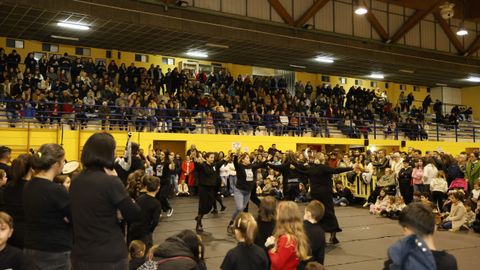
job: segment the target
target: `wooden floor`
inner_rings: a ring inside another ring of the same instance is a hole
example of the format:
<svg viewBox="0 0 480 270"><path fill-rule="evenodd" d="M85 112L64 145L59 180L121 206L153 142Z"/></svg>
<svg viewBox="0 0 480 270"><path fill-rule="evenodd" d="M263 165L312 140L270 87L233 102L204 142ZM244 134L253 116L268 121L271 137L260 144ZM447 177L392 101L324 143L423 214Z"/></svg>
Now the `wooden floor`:
<svg viewBox="0 0 480 270"><path fill-rule="evenodd" d="M366 209L351 207L335 208L343 232L337 235L341 243L334 247L330 246L327 249L325 265L328 270L375 269L382 269L388 247L402 236L401 228L395 221L370 215ZM227 235L226 228L234 207L232 198L226 198L227 211L216 215L207 215L203 221L205 231L202 235L205 245L208 269L218 269L227 251L236 245L234 239ZM470 232L460 232L456 233L440 231L436 233L435 238L438 249L446 250L457 258L460 270L478 269L478 259L480 255L480 235ZM170 200L175 211L170 218L163 217L154 234L154 243L158 243L170 236L184 229L194 229L195 225L194 217L196 216L198 204L197 198L187 198L183 197ZM249 211L256 214L257 209L254 205Z"/></svg>

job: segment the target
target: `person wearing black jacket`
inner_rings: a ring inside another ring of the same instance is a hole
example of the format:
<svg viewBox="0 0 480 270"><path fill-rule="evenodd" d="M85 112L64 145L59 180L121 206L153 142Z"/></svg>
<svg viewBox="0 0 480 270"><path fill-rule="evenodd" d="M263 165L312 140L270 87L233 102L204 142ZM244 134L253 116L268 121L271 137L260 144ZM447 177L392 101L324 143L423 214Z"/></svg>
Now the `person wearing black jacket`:
<svg viewBox="0 0 480 270"><path fill-rule="evenodd" d="M292 169L297 163L294 153L290 152L286 155L286 159L284 163L279 165L275 165L269 162L267 166L277 171L281 172L283 179L283 193L286 200L295 200L299 193L299 187L300 179L302 176L300 172Z"/></svg>
<svg viewBox="0 0 480 270"><path fill-rule="evenodd" d="M195 219L197 223L196 226L196 232L203 232L203 228L202 219L204 215L209 213L212 209L216 199L215 196L215 188L221 180L219 173L222 162L214 163L215 159L215 153L207 153L204 159L201 155L196 159L195 166L195 170L198 174L198 193L199 199L198 214Z"/></svg>
<svg viewBox="0 0 480 270"><path fill-rule="evenodd" d="M81 173L72 179L70 190L71 203L72 207L75 240L71 256L72 268L76 270L90 270L111 269L128 270L128 249L119 222L119 218L131 223L141 219L141 211L129 196L114 169L114 160L116 143L112 135L108 133L95 133L86 142L83 148L81 159L84 169Z"/></svg>
<svg viewBox="0 0 480 270"><path fill-rule="evenodd" d="M62 147L57 144L43 144L33 156L32 167L36 172L35 177L30 180L25 186L23 193L23 198L26 227L24 242L24 253L35 261L35 262L40 269L70 270L70 253L73 243L71 220L70 200L68 192L64 187L53 182L54 177L61 174L65 160L65 153Z"/></svg>
<svg viewBox="0 0 480 270"><path fill-rule="evenodd" d="M322 227L317 223L322 220L325 211L324 206L322 203L316 200L312 200L305 208L304 221L304 229L309 241L312 254L312 260L319 262L323 265L325 256L325 245L326 247L325 238L325 233Z"/></svg>
<svg viewBox="0 0 480 270"><path fill-rule="evenodd" d="M410 165L410 161L408 159L404 159L403 162L403 166L401 170L399 171L398 176L398 181L399 185L400 193L404 199L405 204L409 204L413 199L413 194L412 177L412 173L413 169Z"/></svg>
<svg viewBox="0 0 480 270"><path fill-rule="evenodd" d="M254 164L250 164L250 157L247 153L243 153L239 158L238 153L234 155L233 162L236 171L237 179L236 184L234 190L234 199L236 208L232 215L231 219L229 223L227 231L231 233L233 232L232 228L233 222L238 214L244 210L248 203L252 192L256 182L255 179L257 169L267 166L265 162Z"/></svg>
<svg viewBox="0 0 480 270"><path fill-rule="evenodd" d="M128 235L129 239L128 244L133 240L141 240L146 246L146 250L149 250L153 243L153 239L152 235L154 231L158 224L161 210L161 206L159 202L155 197L160 188L160 179L157 177L144 175L141 182L145 185L147 192L138 197L136 201L142 212L142 218L139 222L135 222L130 225Z"/></svg>
<svg viewBox="0 0 480 270"><path fill-rule="evenodd" d="M166 212L168 218L173 214L173 209L170 205L168 198L172 192L171 177L175 169L175 165L172 158L164 152L160 151L155 161L155 172L156 176L160 178L160 190L155 197L160 201L162 211Z"/></svg>
<svg viewBox="0 0 480 270"><path fill-rule="evenodd" d="M333 168L323 164L316 164L323 162L319 160L314 164L309 164L308 167L300 165L295 165L295 171L305 174L309 176L311 188L310 192L312 199L322 202L325 208L325 214L323 219L319 223L325 231L331 233L330 242L334 244L340 243L336 237L336 233L342 231L339 226L338 221L335 215L333 200L332 188L333 184L332 179L332 175L350 171L354 168L351 167Z"/></svg>

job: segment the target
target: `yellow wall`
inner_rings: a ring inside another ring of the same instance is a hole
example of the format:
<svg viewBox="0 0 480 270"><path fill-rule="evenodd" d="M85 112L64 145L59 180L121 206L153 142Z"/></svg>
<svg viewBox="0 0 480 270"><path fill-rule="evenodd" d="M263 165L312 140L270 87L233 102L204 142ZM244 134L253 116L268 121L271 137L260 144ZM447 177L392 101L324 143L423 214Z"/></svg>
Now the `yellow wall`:
<svg viewBox="0 0 480 270"><path fill-rule="evenodd" d="M473 113L473 118L476 119L480 119L480 105L478 101L480 96L480 86L476 86L474 87L462 88L461 91L461 97L462 105L469 106L467 107L472 107Z"/></svg>
<svg viewBox="0 0 480 270"><path fill-rule="evenodd" d="M132 138L134 142L139 142L142 148L147 149L149 144L153 144L153 140L178 141L185 141L187 147L194 143L201 151L227 151L232 149L232 143L237 142L241 144L241 150L252 151L262 144L267 150L274 142L277 146L277 148L283 151L290 150L297 150L297 145L313 145L317 144L330 145L363 145L364 139L330 138L296 137L246 136L218 135L148 133L134 133ZM1 129L2 139L1 145L6 145L12 148L14 156L27 152L29 148L38 149L41 144L48 143L55 143L62 144L62 130L53 130L18 128L16 129ZM407 141L405 149L400 148L402 141L388 140L369 140L370 147L374 146L378 149L390 149L397 147L406 151L410 147L424 151L440 150L454 155L463 151L467 148L480 148L480 143L463 143L422 141L424 142ZM95 131L76 131L63 131L63 147L65 148L67 160L79 160L84 143ZM127 137L125 132L111 132L117 142L117 153L122 154Z"/></svg>

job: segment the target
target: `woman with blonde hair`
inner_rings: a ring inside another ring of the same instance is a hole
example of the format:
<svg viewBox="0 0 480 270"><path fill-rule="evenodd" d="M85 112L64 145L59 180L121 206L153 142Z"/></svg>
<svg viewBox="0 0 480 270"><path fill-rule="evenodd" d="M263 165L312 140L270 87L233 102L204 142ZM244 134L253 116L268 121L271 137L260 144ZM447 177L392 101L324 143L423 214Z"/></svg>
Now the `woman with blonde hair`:
<svg viewBox="0 0 480 270"><path fill-rule="evenodd" d="M277 208L276 225L274 235L268 238L264 246L271 247L269 254L271 265L271 270L295 270L302 260L304 261L310 258L310 246L306 235L304 229L302 216L297 204L291 201L282 201Z"/></svg>
<svg viewBox="0 0 480 270"><path fill-rule="evenodd" d="M254 242L257 231L257 223L250 213L239 213L235 219L233 227L235 238L238 242L237 246L229 251L225 257L220 268L223 270L247 270L268 269L268 259L267 255L263 249L255 244Z"/></svg>

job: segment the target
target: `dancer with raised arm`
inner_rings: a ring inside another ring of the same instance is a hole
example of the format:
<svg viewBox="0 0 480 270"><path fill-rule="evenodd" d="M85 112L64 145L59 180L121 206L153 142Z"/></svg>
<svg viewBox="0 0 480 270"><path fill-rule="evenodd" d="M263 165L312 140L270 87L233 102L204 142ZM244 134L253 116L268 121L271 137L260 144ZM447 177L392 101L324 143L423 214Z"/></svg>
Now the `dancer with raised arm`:
<svg viewBox="0 0 480 270"><path fill-rule="evenodd" d="M350 171L354 169L352 167L336 168L332 168L323 164L325 160L324 156L321 155L315 159L315 163L311 164L307 167L299 164L295 165L295 171L305 174L310 177L310 185L311 189L310 193L313 200L317 200L323 203L325 207L325 214L323 219L319 223L325 231L331 233L330 243L335 244L340 243L335 234L342 231L338 223L335 213L333 201L333 193L332 189L333 185L332 175Z"/></svg>

